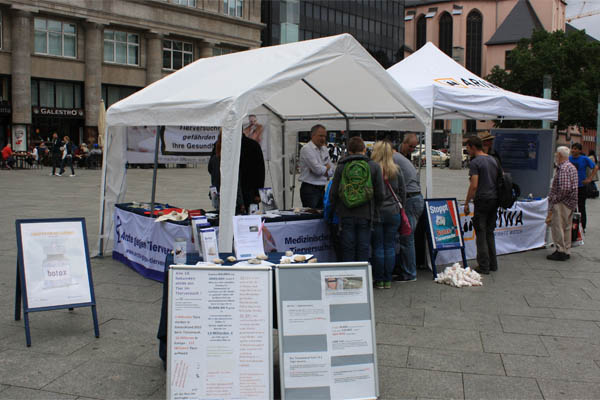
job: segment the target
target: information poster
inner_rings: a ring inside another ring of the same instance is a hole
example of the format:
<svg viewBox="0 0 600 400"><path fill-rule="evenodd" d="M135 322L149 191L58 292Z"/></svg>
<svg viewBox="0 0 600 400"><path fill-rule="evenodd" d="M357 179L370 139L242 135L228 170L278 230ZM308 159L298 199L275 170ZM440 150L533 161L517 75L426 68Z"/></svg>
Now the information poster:
<svg viewBox="0 0 600 400"><path fill-rule="evenodd" d="M200 158L208 158L211 154L213 147L217 140L220 132L220 127L176 126L166 126L164 132L159 139L159 146L158 163L197 163ZM126 155L128 163L137 164L153 164L156 141L156 135L160 133L157 126L136 126L127 128L127 150Z"/></svg>
<svg viewBox="0 0 600 400"><path fill-rule="evenodd" d="M459 225L460 221L455 199L425 199L425 210L430 230L430 240L434 250L456 248L462 247L462 239Z"/></svg>
<svg viewBox="0 0 600 400"><path fill-rule="evenodd" d="M312 266L280 266L277 270L277 290L279 317L280 359L282 398L291 399L319 398L323 399L376 398L378 394L375 343L374 321L369 264L365 263L345 264L316 264Z"/></svg>
<svg viewBox="0 0 600 400"><path fill-rule="evenodd" d="M503 168L509 170L538 170L539 142L538 133L525 133L521 132L507 133L505 132L495 138L494 143L494 148L500 156Z"/></svg>
<svg viewBox="0 0 600 400"><path fill-rule="evenodd" d="M233 223L234 245L237 259L242 260L253 258L264 253L263 242L263 232L264 226L260 215L249 215L245 216L233 216Z"/></svg>
<svg viewBox="0 0 600 400"><path fill-rule="evenodd" d="M22 252L22 259L24 270L28 308L31 309L73 304L89 303L92 301L82 220L54 222L19 223Z"/></svg>
<svg viewBox="0 0 600 400"><path fill-rule="evenodd" d="M173 266L170 272L168 338L168 369L167 398L180 400L189 399L263 399L272 398L272 291L271 269L267 268L203 267Z"/></svg>

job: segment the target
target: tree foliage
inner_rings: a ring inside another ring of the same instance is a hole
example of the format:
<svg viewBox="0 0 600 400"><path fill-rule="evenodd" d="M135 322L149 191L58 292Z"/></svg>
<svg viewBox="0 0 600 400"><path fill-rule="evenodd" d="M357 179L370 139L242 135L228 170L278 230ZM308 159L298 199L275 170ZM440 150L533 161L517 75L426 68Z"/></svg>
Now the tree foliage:
<svg viewBox="0 0 600 400"><path fill-rule="evenodd" d="M536 30L530 39L522 39L511 52L508 58L510 71L495 66L485 79L505 89L527 95L541 97L543 92L543 76L547 74L552 77L552 99L560 101L558 128L563 129L570 125L577 125L589 128L596 128L597 103L600 84L600 42L589 41L584 31L572 31L567 34L563 31L548 32L544 30ZM539 126L539 121L505 121L498 125L505 127L514 126Z"/></svg>

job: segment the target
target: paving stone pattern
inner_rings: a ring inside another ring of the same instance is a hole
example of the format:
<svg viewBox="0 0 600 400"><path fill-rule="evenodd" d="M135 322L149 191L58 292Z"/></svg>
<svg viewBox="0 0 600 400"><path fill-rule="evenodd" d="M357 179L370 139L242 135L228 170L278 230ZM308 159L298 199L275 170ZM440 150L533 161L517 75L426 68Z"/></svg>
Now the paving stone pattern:
<svg viewBox="0 0 600 400"><path fill-rule="evenodd" d="M393 285L392 290L375 291L376 327L381 398L394 399L440 398L477 399L600 399L600 255L597 223L600 219L600 200L588 200L588 229L585 246L574 249L570 262L552 262L545 259L550 250L543 249L500 257L499 271L484 277L484 287L457 289L433 283L429 271L419 270L418 282ZM101 335L99 339L94 338L90 309L64 310L31 314L32 347L26 348L22 321L14 321L15 243L14 220L18 218L85 217L92 252L97 242L100 171L77 170L77 177L50 177L48 168L30 171L0 171L3 206L0 211L4 227L0 235L0 399L159 399L165 397L165 373L158 355L156 332L160 310L161 284L146 279L109 257L92 259ZM159 170L157 201L188 207L210 207L207 195L209 178L204 165L197 168ZM435 168L434 186L438 194L463 199L467 185L467 172ZM150 197L151 170L129 170L127 200L147 201ZM297 192L295 204L300 204Z"/></svg>

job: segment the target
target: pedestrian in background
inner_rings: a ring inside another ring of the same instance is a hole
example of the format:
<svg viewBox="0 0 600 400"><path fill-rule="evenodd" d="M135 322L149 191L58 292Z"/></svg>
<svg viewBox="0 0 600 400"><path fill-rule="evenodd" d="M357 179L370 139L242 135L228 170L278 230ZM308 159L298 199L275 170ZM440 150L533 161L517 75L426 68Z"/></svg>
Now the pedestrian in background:
<svg viewBox="0 0 600 400"><path fill-rule="evenodd" d="M587 221L586 208L587 188L586 186L592 181L592 177L598 172L598 165L593 162L590 158L582 154L582 145L579 143L574 143L571 148L571 155L568 160L576 167L578 175L578 210L581 215L581 224L585 232ZM588 168L592 170L588 178Z"/></svg>
<svg viewBox="0 0 600 400"><path fill-rule="evenodd" d="M60 171L57 175L56 170L60 165L62 157L62 152L61 148L63 144L61 140L59 139L58 134L54 132L51 139L50 144L50 148L52 163L52 172L49 176L60 176Z"/></svg>
<svg viewBox="0 0 600 400"><path fill-rule="evenodd" d="M559 146L556 152L556 171L552 183L550 192L548 198L548 214L546 219L546 223L551 225L552 238L556 249L554 253L547 256L547 260L564 261L570 258L572 223L573 213L578 204L578 174L574 165L569 162L569 149L564 146Z"/></svg>
<svg viewBox="0 0 600 400"><path fill-rule="evenodd" d="M375 287L381 289L391 289L392 275L395 265L395 246L396 238L401 222L401 209L406 201L406 194L403 176L398 166L394 163L392 145L386 141L375 142L371 159L380 165L384 183L384 194L382 203L379 209L379 220L375 222L372 237L372 248L373 252L372 259Z"/></svg>
<svg viewBox="0 0 600 400"><path fill-rule="evenodd" d="M496 223L498 204L498 197L497 182L500 168L496 160L484 152L481 139L477 137L470 137L466 144L468 152L472 158L469 169L470 183L465 201L464 210L465 216L470 213L469 202L474 199L474 214L473 221L476 237L477 259L478 265L477 272L487 274L498 269L494 232Z"/></svg>
<svg viewBox="0 0 600 400"><path fill-rule="evenodd" d="M71 174L70 177L76 177L73 165L74 147L70 140L69 136L64 136L63 141L63 146L61 147L62 155L59 177L65 172L65 165L69 166L71 170Z"/></svg>

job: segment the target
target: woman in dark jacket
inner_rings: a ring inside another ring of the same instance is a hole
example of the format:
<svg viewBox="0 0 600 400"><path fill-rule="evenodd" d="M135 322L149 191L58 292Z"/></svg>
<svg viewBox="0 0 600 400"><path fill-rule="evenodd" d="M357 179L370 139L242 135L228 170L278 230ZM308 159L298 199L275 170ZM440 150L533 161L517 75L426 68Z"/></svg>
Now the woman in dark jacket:
<svg viewBox="0 0 600 400"><path fill-rule="evenodd" d="M379 164L381 168L384 182L384 198L378 211L379 219L375 224L372 236L372 246L373 252L372 259L375 287L382 289L391 289L392 275L395 264L395 240L401 221L401 208L405 198L404 180L401 172L393 160L393 149L390 143L385 140L375 143L372 154L372 160Z"/></svg>

